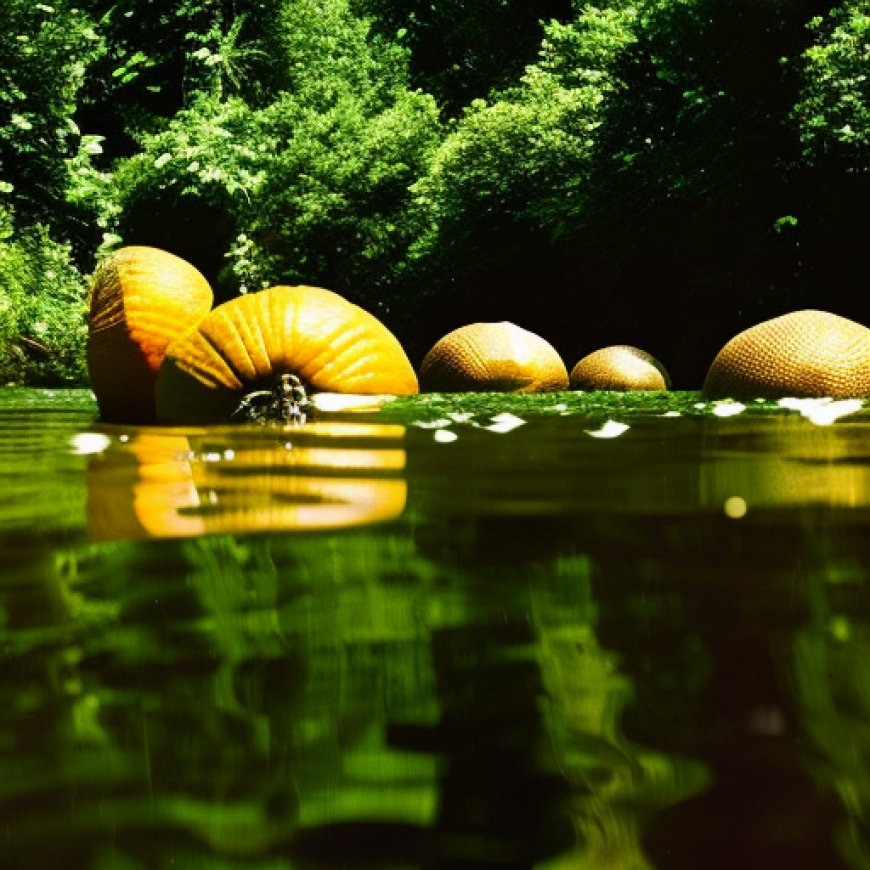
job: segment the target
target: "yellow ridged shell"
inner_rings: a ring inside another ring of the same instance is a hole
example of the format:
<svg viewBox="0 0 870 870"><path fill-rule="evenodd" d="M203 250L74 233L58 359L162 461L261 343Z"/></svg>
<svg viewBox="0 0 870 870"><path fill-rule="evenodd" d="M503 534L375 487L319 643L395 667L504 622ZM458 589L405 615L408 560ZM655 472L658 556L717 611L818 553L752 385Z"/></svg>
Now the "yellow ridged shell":
<svg viewBox="0 0 870 870"><path fill-rule="evenodd" d="M90 380L103 420L115 422L152 422L155 418L155 381L168 344L197 323L211 308L213 297L211 287L199 271L188 262L166 251L142 246L129 246L118 250L103 261L95 272L89 299L89 332L87 344L87 358Z"/></svg>
<svg viewBox="0 0 870 870"><path fill-rule="evenodd" d="M637 348L626 345L614 345L597 350L581 359L572 370L570 377L571 388L578 390L601 390L624 391L667 390L669 386L669 378L663 366L651 355Z"/></svg>
<svg viewBox="0 0 870 870"><path fill-rule="evenodd" d="M417 378L400 343L377 318L330 290L306 286L278 286L236 298L216 307L193 331L170 347L157 382L157 407L159 419L170 422L204 423L225 421L247 391L270 387L275 376L284 373L297 375L310 392L326 392L406 395L418 392Z"/></svg>
<svg viewBox="0 0 870 870"><path fill-rule="evenodd" d="M568 376L566 368L556 349L541 337L509 322L474 323L452 331L437 342L423 360L420 370L421 388L431 392L495 391L522 393L563 390L568 388Z"/></svg>
<svg viewBox="0 0 870 870"><path fill-rule="evenodd" d="M856 322L824 311L801 310L762 322L739 334L725 345L713 361L703 387L704 394L711 398L745 398L818 397L848 398L870 395L870 330Z"/></svg>

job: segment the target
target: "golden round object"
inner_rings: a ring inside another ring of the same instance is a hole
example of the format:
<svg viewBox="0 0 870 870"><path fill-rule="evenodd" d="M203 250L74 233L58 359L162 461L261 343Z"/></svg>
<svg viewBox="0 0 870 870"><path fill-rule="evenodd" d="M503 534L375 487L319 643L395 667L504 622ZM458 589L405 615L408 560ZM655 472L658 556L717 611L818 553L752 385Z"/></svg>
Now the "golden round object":
<svg viewBox="0 0 870 870"><path fill-rule="evenodd" d="M226 421L248 391L272 388L277 375L295 374L309 392L409 395L418 392L417 376L397 339L376 317L329 290L306 286L276 286L266 290L237 297L215 308L186 336L170 346L157 381L157 412L162 421L184 423L206 423Z"/></svg>
<svg viewBox="0 0 870 870"><path fill-rule="evenodd" d="M628 345L615 345L599 349L581 359L571 371L570 380L571 388L577 390L645 391L668 390L671 383L666 370L654 357L642 350Z"/></svg>
<svg viewBox="0 0 870 870"><path fill-rule="evenodd" d="M420 370L421 387L428 392L494 391L522 393L564 390L568 388L568 377L565 365L553 345L537 335L507 321L494 323L474 323L452 331L437 342L424 358Z"/></svg>
<svg viewBox="0 0 870 870"><path fill-rule="evenodd" d="M113 422L152 422L155 418L155 385L157 374L169 343L194 326L211 308L213 297L211 287L201 273L190 263L164 250L142 246L128 246L118 250L102 261L95 271L89 298L89 331L87 343L87 360L91 386L97 400L102 419Z"/></svg>
<svg viewBox="0 0 870 870"><path fill-rule="evenodd" d="M717 355L709 369L703 388L704 395L710 398L735 398L828 397L843 398L870 396L870 329L854 321L820 310L800 310L762 322L742 332L728 342Z"/></svg>

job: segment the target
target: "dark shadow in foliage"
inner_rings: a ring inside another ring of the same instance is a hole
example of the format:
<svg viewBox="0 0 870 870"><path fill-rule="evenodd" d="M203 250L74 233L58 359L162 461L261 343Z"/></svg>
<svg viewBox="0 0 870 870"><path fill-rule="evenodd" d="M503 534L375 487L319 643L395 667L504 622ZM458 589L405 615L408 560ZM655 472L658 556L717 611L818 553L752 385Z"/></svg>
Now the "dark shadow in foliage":
<svg viewBox="0 0 870 870"><path fill-rule="evenodd" d="M163 199L137 198L129 203L124 215L124 243L130 245L148 245L164 249L185 259L201 271L215 290L215 305L235 295L235 289L228 291L218 279L225 264L224 253L233 238L235 229L232 215L224 208L191 195L167 192Z"/></svg>
<svg viewBox="0 0 870 870"><path fill-rule="evenodd" d="M450 0L438 3L421 0L402 2L395 0L356 0L355 5L363 15L374 15L374 28L389 39L398 37L411 51L410 72L412 85L432 93L447 114L456 115L475 98L486 97L491 90L507 87L519 79L526 65L534 61L543 35L541 23L553 19L565 21L572 16L571 0L536 0L530 3L522 0Z"/></svg>

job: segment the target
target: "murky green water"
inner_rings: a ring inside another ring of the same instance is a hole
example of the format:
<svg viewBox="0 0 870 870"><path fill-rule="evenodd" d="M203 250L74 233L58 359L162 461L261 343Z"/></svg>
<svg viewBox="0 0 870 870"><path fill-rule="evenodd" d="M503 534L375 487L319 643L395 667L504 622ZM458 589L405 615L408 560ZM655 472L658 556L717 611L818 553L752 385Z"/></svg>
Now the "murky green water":
<svg viewBox="0 0 870 870"><path fill-rule="evenodd" d="M0 401L0 868L579 868L819 868L870 867L870 416L863 410L822 426L795 410L760 407L720 418L689 395L627 403L622 397L542 397L532 400L419 399L372 413L326 417L302 428L144 429L101 426L87 394L6 390Z"/></svg>

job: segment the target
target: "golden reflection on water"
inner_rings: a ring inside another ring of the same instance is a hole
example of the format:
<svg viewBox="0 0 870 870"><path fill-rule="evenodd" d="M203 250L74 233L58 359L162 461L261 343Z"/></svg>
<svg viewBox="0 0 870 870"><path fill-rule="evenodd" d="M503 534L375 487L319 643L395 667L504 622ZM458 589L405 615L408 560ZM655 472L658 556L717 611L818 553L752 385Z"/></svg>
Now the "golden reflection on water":
<svg viewBox="0 0 870 870"><path fill-rule="evenodd" d="M866 443L862 443L862 425L844 422L824 426L814 425L802 419L786 417L767 420L764 428L755 426L750 430L732 424L726 427L711 426L706 436L704 460L700 469L700 506L706 508L721 506L727 515L734 517L733 507L743 502L738 518L755 509L806 506L822 506L856 508L870 506L870 465L866 460Z"/></svg>
<svg viewBox="0 0 870 870"><path fill-rule="evenodd" d="M128 439L110 436L104 450L90 457L88 469L88 528L94 540L178 537L194 537L206 534L338 529L391 520L402 514L407 498L403 426L331 422L298 429L221 429L181 434L176 430L142 430Z"/></svg>

